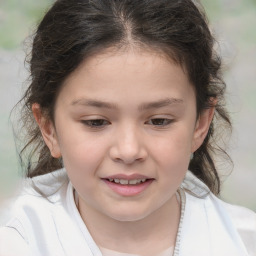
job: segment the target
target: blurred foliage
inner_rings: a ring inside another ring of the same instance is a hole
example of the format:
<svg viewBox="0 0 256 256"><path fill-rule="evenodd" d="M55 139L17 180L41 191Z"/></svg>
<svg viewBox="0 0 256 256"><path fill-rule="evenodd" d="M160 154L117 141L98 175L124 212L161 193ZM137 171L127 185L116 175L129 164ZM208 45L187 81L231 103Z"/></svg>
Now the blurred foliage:
<svg viewBox="0 0 256 256"><path fill-rule="evenodd" d="M41 1L33 0L0 0L0 47L6 49L13 49L19 47L23 40L28 36L35 25L42 16L47 8L54 0L39 0Z"/></svg>
<svg viewBox="0 0 256 256"><path fill-rule="evenodd" d="M256 0L213 0L215 1L207 0L200 0L207 12L209 19L211 23L217 24L216 27L222 28L230 33L233 40L239 43L244 42L248 44L252 44L255 45L256 39L256 32L255 28L256 24Z"/></svg>

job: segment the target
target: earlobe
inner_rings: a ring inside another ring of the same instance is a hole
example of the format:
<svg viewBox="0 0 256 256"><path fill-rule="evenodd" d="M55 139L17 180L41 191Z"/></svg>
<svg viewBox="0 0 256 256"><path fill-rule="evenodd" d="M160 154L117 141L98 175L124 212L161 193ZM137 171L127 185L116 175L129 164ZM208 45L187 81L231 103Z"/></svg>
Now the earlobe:
<svg viewBox="0 0 256 256"><path fill-rule="evenodd" d="M52 157L56 158L60 158L61 156L61 154L58 141L57 138L55 128L51 120L50 120L44 116L42 112L39 104L35 103L32 106L32 111L35 119L39 127L44 140L51 153Z"/></svg>
<svg viewBox="0 0 256 256"><path fill-rule="evenodd" d="M192 152L194 152L202 145L205 138L206 137L214 115L215 108L213 107L206 109L201 112L196 123L195 129L194 132L192 148Z"/></svg>

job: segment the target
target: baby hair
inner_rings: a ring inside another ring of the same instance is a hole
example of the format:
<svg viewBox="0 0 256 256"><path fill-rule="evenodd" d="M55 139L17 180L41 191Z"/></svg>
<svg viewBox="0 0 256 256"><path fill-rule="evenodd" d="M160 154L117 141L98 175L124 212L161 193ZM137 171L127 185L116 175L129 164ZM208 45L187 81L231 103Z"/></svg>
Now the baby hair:
<svg viewBox="0 0 256 256"><path fill-rule="evenodd" d="M27 177L33 177L51 172L62 167L62 160L53 158L43 139L32 113L32 105L37 102L45 118L54 123L54 112L55 102L64 82L75 69L90 56L94 56L111 48L115 51L124 51L129 48L134 48L156 52L175 62L183 68L195 90L197 106L197 117L205 109L215 106L215 114L207 136L201 146L194 154L189 166L190 170L210 188L213 193L218 194L220 190L220 181L214 159L217 152L221 152L226 155L225 151L220 148L216 136L222 133L226 127L231 127L230 120L224 104L225 82L224 84L221 73L221 61L214 49L215 41L209 29L207 20L201 7L190 0L57 0L45 15L34 35L31 54L29 59L30 71L30 83L21 101L23 105L22 118L27 133L25 143L20 153L21 158L25 164Z"/></svg>

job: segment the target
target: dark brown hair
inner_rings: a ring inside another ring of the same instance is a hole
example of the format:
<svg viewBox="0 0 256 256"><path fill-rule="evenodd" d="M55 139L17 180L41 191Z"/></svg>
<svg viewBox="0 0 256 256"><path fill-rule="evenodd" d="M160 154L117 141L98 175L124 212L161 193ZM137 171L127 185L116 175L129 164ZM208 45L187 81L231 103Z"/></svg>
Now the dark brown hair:
<svg viewBox="0 0 256 256"><path fill-rule="evenodd" d="M119 48L128 46L132 44L138 47L144 47L161 52L170 57L178 64L185 68L189 78L195 89L197 101L197 112L199 116L202 110L213 106L213 98L217 99L215 115L207 136L202 146L195 152L194 157L190 162L189 169L200 179L217 195L220 190L220 181L213 158L216 151L226 152L217 145L216 129L222 129L226 123L231 128L230 120L224 106L223 96L225 91L225 85L221 76L221 61L214 51L214 40L209 29L204 13L190 0L57 0L46 14L35 32L30 60L31 82L22 99L24 106L22 112L22 119L27 132L27 137L25 145L20 153L21 159L26 160L25 165L27 176L32 177L48 173L62 167L61 160L53 158L44 142L39 129L33 117L31 109L33 103L38 103L46 116L54 122L54 107L56 98L61 87L66 78L88 57L110 47Z"/></svg>

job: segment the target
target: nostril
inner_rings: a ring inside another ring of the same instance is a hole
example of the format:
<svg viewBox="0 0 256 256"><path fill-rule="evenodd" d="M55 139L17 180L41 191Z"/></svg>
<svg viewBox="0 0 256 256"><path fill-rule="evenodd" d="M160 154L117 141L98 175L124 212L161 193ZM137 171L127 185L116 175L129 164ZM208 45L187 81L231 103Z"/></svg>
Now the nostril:
<svg viewBox="0 0 256 256"><path fill-rule="evenodd" d="M120 159L122 158L113 158L113 161L116 162L124 162Z"/></svg>

